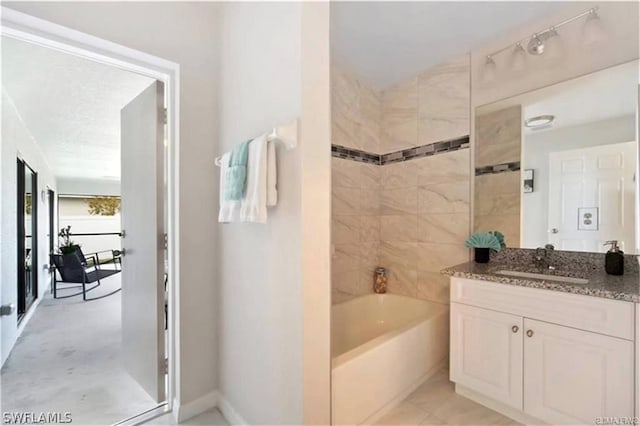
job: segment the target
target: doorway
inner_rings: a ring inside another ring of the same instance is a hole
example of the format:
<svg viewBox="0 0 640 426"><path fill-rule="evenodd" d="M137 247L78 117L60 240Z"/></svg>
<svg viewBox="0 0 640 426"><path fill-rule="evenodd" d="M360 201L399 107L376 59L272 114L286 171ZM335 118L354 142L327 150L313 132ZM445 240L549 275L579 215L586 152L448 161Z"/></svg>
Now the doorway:
<svg viewBox="0 0 640 426"><path fill-rule="evenodd" d="M156 63L152 67L144 68L140 66L141 62L154 60L150 57L144 55L143 61L136 57L136 65L128 65L120 59L116 60L88 50L80 52L70 44L61 48L60 43L56 43L56 50L66 51L82 58L111 66L117 65L120 70L127 69L136 73L145 75L161 83L154 83L160 87L170 86L167 92L154 90L154 94L160 103L167 106L167 110L153 110L158 123L163 117L168 116L167 123L162 122L159 127L163 133L157 133L153 142L155 150L158 146L163 156L159 158L159 163L164 164L165 146L168 153L166 161L167 170L163 167L158 168L159 173L153 175L155 188L152 192L158 197L154 200L159 206L158 211L168 213L167 228L164 227L165 222L161 216L155 218L155 222L160 224L162 228L154 237L154 246L158 253L157 259L163 259L158 264L156 276L159 277L155 299L162 302L148 304L157 306L157 311L162 313L155 317L163 339L165 334L165 328L164 311L171 313L174 309L172 293L178 284L174 270L177 259L175 248L172 243L177 231L176 213L174 200L176 196L175 191L177 187L176 176L173 172L177 164L175 154L177 150L174 142L176 133L176 117L173 112L172 104L175 108L175 91L177 87L176 73L178 68L164 60L161 67ZM161 371L162 383L158 383L158 390L153 398L158 403L154 408L165 410L170 407L170 402L174 393L173 389L175 381L173 377L174 372L172 356L174 345L174 326L178 320L172 320L168 322L167 332L169 344L167 349L162 341L157 338L155 345L158 350L157 364L156 372ZM47 192L49 199L49 217L48 242L45 235L41 236L41 241L48 246L49 250L56 250L57 232L55 208L56 202L54 188ZM128 238L126 250L121 250L121 254L127 253L123 261L126 270L132 271L144 261L138 259L136 255L145 251L143 248L137 248L133 238ZM130 197L128 201L123 199L123 207L132 211L149 207ZM33 41L34 34L18 34L13 31L9 31L14 39ZM37 44L46 46L53 43L43 37ZM142 378L133 371L132 375L139 383ZM133 152L133 157L129 156L130 159L140 158L138 152ZM3 35L11 28L3 25ZM134 236L136 232L126 232L127 237ZM161 242L167 240L163 250L156 248L164 246ZM112 383L113 391L118 392L117 386ZM110 423L120 420L125 416L113 419ZM127 262L133 263L130 269L126 267ZM165 283L164 277L166 272L169 278ZM170 294L165 298L165 287ZM167 363L169 372L167 376L165 370ZM124 57L120 49L119 58ZM41 202L45 202L44 191ZM39 194L36 189L32 194ZM3 384L3 390L5 388L6 380ZM162 202L168 202L165 207ZM35 324L36 315L34 321L28 321ZM177 319L177 315L170 317ZM168 174L168 179L163 177ZM3 404L7 399L3 398ZM165 300L167 304L165 309Z"/></svg>
<svg viewBox="0 0 640 426"><path fill-rule="evenodd" d="M38 295L38 276L37 272L38 258L37 195L38 182L37 175L25 161L18 157L17 162L17 239L17 272L17 292L18 296L17 311L18 322L22 321L25 315L33 305Z"/></svg>

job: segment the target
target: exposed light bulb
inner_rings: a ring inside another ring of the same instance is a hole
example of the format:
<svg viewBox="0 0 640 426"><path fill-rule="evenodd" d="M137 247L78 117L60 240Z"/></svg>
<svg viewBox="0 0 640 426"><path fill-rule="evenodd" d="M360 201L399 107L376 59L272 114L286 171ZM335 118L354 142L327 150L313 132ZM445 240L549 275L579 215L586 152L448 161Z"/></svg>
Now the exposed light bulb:
<svg viewBox="0 0 640 426"><path fill-rule="evenodd" d="M519 73L525 71L527 63L527 56L525 51L521 43L517 43L512 53L511 58L511 67L512 71Z"/></svg>
<svg viewBox="0 0 640 426"><path fill-rule="evenodd" d="M538 34L534 34L530 40L527 46L527 50L530 54L535 55L542 55L545 51L545 45L541 38L540 38Z"/></svg>
<svg viewBox="0 0 640 426"><path fill-rule="evenodd" d="M487 56L483 70L482 75L482 80L486 83L490 83L494 81L496 77L497 67L495 62L491 56Z"/></svg>
<svg viewBox="0 0 640 426"><path fill-rule="evenodd" d="M584 45L588 47L594 47L598 45L603 42L607 38L607 34L604 28L601 20L595 9L591 9L589 13L585 22L582 29L583 41Z"/></svg>

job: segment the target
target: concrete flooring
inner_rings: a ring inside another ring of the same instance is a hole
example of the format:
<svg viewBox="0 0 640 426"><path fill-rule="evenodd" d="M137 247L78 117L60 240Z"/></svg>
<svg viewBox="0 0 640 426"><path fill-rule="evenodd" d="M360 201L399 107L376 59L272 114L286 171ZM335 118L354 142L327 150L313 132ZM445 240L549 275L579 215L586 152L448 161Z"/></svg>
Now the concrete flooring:
<svg viewBox="0 0 640 426"><path fill-rule="evenodd" d="M0 407L2 412L71 412L73 424L100 425L111 424L154 407L156 403L146 393L123 369L121 361L121 292L99 300L83 302L80 296L68 299L55 299L48 293L37 308L1 371L1 394ZM120 274L104 279L101 287L89 293L90 297L105 294L120 286Z"/></svg>

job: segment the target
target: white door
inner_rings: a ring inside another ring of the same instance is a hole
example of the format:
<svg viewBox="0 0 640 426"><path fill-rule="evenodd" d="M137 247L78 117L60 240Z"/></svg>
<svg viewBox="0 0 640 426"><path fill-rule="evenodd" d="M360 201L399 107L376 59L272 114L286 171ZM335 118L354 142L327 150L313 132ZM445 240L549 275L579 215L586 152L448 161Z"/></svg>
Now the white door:
<svg viewBox="0 0 640 426"><path fill-rule="evenodd" d="M450 379L455 382L517 409L522 410L522 317L451 302L451 340Z"/></svg>
<svg viewBox="0 0 640 426"><path fill-rule="evenodd" d="M634 177L637 159L636 141L558 152L549 153L549 241L558 249L565 250L599 252L606 251L602 244L609 240L618 240L623 251L633 252L635 247L635 223L634 219L636 199Z"/></svg>
<svg viewBox="0 0 640 426"><path fill-rule="evenodd" d="M122 329L123 361L127 370L136 381L158 402L165 399L164 298L163 267L164 226L163 215L163 150L164 130L163 83L155 82L121 110L121 192L122 204L121 213L124 236L122 243L124 252L122 268Z"/></svg>
<svg viewBox="0 0 640 426"><path fill-rule="evenodd" d="M597 418L602 416L621 418L634 415L634 342L529 319L525 319L524 356L524 412L550 424L595 424Z"/></svg>

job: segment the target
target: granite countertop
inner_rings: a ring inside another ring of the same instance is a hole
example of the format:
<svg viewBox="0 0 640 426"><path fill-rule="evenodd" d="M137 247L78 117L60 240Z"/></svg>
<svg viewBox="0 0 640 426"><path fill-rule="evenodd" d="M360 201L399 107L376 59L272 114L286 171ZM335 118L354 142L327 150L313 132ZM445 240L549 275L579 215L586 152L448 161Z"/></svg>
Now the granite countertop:
<svg viewBox="0 0 640 426"><path fill-rule="evenodd" d="M637 265L637 258L630 259L624 275L620 276L607 275L604 269L604 265L600 263L600 259L590 253L592 264L584 259L578 260L569 252L565 255L560 252L554 253L557 268L553 271L537 268L530 262L530 253L522 253L515 255L512 251L511 255L502 255L492 259L490 263L482 264L470 262L446 268L440 272L449 276L495 282L504 284L549 290L640 303L640 276ZM540 279L515 277L496 274L502 270L506 270L556 275L588 279L588 284L569 283Z"/></svg>

